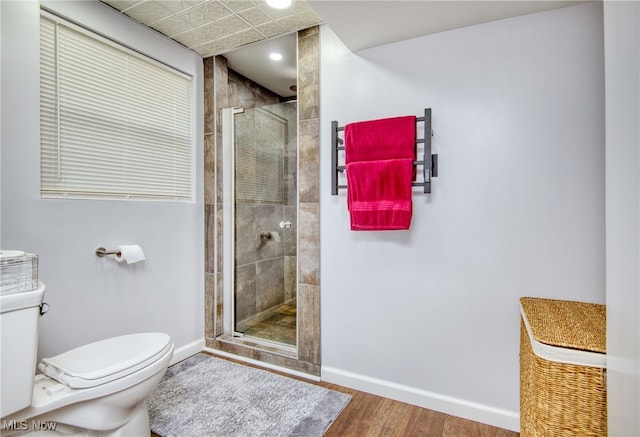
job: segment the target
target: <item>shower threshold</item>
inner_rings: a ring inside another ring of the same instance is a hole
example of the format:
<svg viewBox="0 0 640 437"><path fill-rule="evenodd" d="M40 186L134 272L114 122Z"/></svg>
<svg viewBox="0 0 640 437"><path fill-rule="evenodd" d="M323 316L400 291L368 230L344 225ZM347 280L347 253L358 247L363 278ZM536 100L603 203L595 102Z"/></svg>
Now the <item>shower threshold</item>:
<svg viewBox="0 0 640 437"><path fill-rule="evenodd" d="M273 340L271 340L255 336L245 334L241 334L240 338L234 335L235 338L239 338L253 343L283 350L293 354L297 352L295 345L292 345Z"/></svg>
<svg viewBox="0 0 640 437"><path fill-rule="evenodd" d="M217 341L234 346L228 351L234 354L258 359L252 351L249 355L241 352L241 349L237 349L237 346L245 347L255 351L262 351L289 358L298 359L298 354L296 348L291 346L258 338L253 338L249 336L232 336L227 334L223 334L216 337Z"/></svg>

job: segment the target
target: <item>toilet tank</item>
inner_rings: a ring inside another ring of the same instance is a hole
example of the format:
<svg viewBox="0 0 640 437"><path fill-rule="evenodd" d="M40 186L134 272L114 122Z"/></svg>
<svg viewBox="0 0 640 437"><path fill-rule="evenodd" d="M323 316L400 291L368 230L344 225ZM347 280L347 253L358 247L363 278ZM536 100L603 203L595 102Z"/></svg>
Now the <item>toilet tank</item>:
<svg viewBox="0 0 640 437"><path fill-rule="evenodd" d="M39 282L36 290L0 295L0 404L0 417L5 417L30 405L31 401L37 356L38 332L38 326L40 315L40 306L44 298L45 285Z"/></svg>

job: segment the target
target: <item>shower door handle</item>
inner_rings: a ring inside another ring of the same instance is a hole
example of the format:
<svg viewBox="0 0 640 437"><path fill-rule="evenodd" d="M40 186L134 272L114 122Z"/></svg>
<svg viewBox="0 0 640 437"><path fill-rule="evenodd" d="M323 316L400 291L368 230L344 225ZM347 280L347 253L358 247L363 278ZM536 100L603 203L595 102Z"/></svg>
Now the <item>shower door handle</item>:
<svg viewBox="0 0 640 437"><path fill-rule="evenodd" d="M282 221L279 223L279 227L282 229L286 228L290 228L292 225L293 224L289 221Z"/></svg>

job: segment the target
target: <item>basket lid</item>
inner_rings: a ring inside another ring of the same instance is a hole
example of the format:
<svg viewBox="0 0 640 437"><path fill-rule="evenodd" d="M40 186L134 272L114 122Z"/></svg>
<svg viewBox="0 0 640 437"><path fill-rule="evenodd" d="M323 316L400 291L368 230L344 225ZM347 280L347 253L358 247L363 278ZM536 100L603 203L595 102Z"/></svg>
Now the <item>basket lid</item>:
<svg viewBox="0 0 640 437"><path fill-rule="evenodd" d="M601 304L527 297L520 298L521 306L530 326L532 335L538 342L550 345L599 353L606 353L606 306Z"/></svg>

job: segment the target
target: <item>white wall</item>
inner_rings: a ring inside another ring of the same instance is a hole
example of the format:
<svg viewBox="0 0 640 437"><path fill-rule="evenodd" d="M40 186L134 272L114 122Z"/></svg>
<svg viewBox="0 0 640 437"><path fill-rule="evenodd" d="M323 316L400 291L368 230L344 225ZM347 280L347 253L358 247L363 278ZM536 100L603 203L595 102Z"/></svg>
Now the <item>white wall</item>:
<svg viewBox="0 0 640 437"><path fill-rule="evenodd" d="M639 269L640 261L640 29L640 3L634 2L605 1L604 7L606 94L606 271L608 390L609 436L640 436L640 357L640 284Z"/></svg>
<svg viewBox="0 0 640 437"><path fill-rule="evenodd" d="M327 26L321 29L321 145L322 349L323 379L508 428L518 429L519 393L519 296L535 296L605 303L604 212L604 98L602 4L593 3L484 24L351 53ZM439 154L439 177L434 179L431 196L414 191L414 214L411 231L373 232L350 232L345 192L336 197L330 196L330 121L348 122L409 114L421 114L424 107L433 108L434 152Z"/></svg>
<svg viewBox="0 0 640 437"><path fill-rule="evenodd" d="M204 274L202 163L203 150L202 131L202 59L197 55L120 15L98 2L49 2L45 4L65 16L95 29L192 75L194 83L195 199L194 203L41 199L39 191L39 4L36 0L2 3L2 217L1 242L4 249L19 249L39 254L40 278L47 286L45 300L52 308L40 321L40 356L60 353L70 348L102 338L134 332L163 331L171 335L177 348L188 346L203 339ZM143 263L128 266L94 256L98 246L110 247L128 243L141 244L147 258Z"/></svg>

